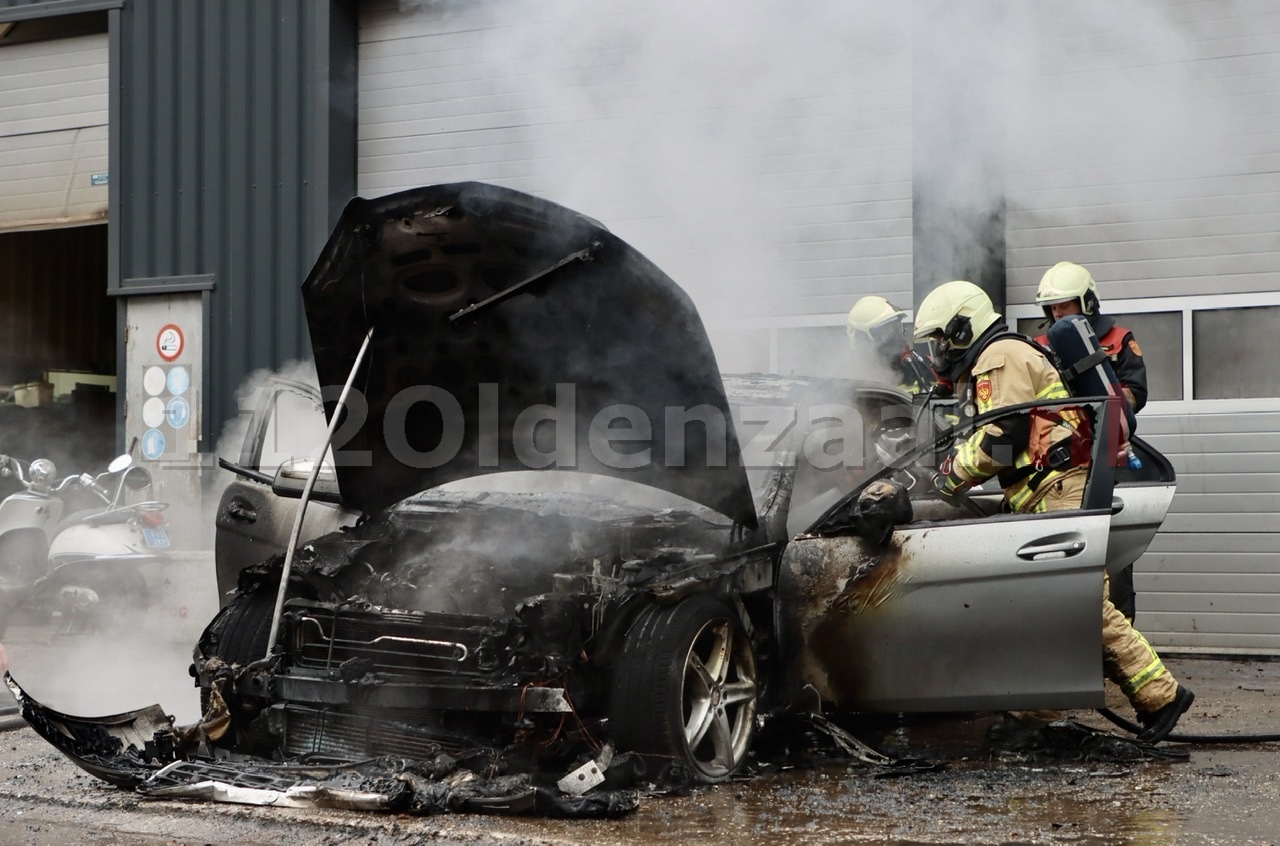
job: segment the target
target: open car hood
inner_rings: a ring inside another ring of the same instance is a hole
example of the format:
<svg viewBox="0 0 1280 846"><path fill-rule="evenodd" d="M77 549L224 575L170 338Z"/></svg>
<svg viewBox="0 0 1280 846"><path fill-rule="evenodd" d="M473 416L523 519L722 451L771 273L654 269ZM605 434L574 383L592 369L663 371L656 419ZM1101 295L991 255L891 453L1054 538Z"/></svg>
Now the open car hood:
<svg viewBox="0 0 1280 846"><path fill-rule="evenodd" d="M335 436L337 472L344 502L361 510L376 510L426 488L485 473L533 469L570 469L627 479L676 493L754 528L756 515L716 360L696 309L686 294L656 266L596 222L565 207L509 189L475 182L422 187L371 200L350 200L302 290L320 384L329 416L369 327L374 328L369 354L354 384L360 395Z"/></svg>

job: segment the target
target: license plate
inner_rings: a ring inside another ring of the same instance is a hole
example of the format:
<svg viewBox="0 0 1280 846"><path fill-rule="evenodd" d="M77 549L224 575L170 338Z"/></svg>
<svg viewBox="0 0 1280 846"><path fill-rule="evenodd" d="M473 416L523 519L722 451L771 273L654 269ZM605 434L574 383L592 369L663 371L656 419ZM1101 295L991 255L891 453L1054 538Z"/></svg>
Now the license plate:
<svg viewBox="0 0 1280 846"><path fill-rule="evenodd" d="M166 548L171 545L165 528L143 528L144 541L149 548Z"/></svg>

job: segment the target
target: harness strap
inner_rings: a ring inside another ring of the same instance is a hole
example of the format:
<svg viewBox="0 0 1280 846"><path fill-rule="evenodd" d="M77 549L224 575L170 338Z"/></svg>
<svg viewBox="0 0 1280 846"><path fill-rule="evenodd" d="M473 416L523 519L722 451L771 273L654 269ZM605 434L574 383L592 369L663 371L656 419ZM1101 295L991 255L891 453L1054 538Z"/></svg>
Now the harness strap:
<svg viewBox="0 0 1280 846"><path fill-rule="evenodd" d="M1094 352L1078 361L1073 365L1060 371L1062 375L1068 383L1069 382L1088 370L1100 364L1108 358L1107 352L1104 348L1100 347Z"/></svg>

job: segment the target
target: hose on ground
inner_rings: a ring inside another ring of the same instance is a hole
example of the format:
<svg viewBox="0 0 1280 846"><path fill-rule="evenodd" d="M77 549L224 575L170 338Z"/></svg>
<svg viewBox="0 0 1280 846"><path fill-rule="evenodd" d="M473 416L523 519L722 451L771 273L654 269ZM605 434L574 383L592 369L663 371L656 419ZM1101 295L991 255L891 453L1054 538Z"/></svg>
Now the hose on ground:
<svg viewBox="0 0 1280 846"><path fill-rule="evenodd" d="M1171 733L1164 738L1165 741L1198 744L1239 744L1280 742L1280 734L1242 734L1220 735L1200 735L1176 733ZM1098 713L1116 726L1136 736L1143 731L1142 727L1130 722L1107 708L1099 708Z"/></svg>

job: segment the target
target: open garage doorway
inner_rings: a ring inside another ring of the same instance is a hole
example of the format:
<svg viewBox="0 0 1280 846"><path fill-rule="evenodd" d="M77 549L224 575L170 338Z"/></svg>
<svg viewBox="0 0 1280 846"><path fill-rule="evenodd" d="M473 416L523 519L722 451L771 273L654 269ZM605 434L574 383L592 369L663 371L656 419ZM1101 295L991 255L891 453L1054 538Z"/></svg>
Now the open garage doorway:
<svg viewBox="0 0 1280 846"><path fill-rule="evenodd" d="M28 461L41 456L54 461L60 474L100 471L115 451L116 397L116 303L107 296L107 228L106 224L34 231L0 232L0 452Z"/></svg>

